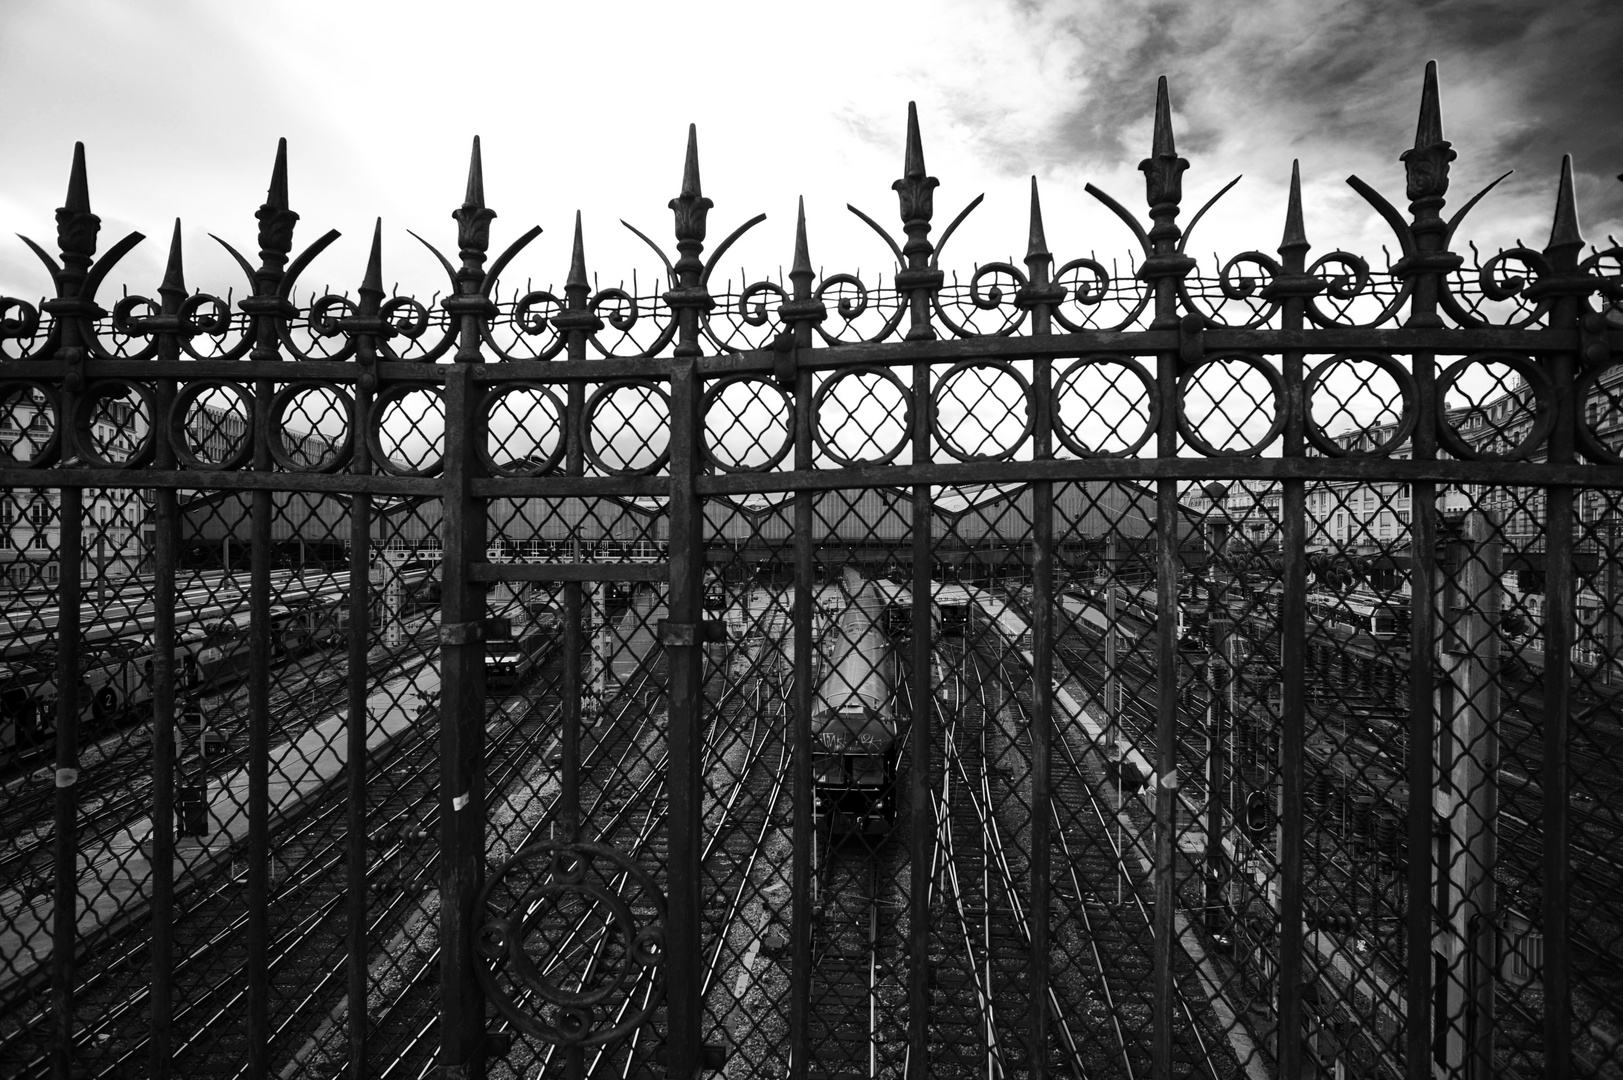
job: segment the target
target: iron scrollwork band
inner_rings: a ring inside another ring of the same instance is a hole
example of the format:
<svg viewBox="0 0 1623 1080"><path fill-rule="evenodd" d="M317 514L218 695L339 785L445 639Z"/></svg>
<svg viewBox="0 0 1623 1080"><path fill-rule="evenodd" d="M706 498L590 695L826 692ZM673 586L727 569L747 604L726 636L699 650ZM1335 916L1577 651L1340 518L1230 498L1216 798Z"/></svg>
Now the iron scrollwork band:
<svg viewBox="0 0 1623 1080"><path fill-rule="evenodd" d="M652 1014L664 995L660 969L665 946L665 899L651 876L625 854L603 844L546 840L526 846L493 871L479 897L473 933L476 975L489 1000L512 1022L530 1035L566 1046L602 1045L630 1033Z"/></svg>

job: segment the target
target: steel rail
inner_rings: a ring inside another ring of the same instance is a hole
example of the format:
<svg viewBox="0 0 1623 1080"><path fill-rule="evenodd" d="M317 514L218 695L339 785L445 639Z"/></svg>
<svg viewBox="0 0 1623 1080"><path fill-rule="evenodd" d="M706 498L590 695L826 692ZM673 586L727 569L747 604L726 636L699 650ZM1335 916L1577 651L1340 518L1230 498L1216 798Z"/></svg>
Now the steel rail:
<svg viewBox="0 0 1623 1080"><path fill-rule="evenodd" d="M1024 903L1020 901L1019 879L1009 864L994 810L987 767L989 761L983 724L981 739L982 769L979 800L970 792L968 775L963 768L961 757L955 754L961 778L965 781L966 793L980 823L982 833L994 855L1002 885L1009 900L1015 924L1029 950L1035 945ZM1080 1080L1085 1080L1087 1073L1082 1061L1080 1048L1057 990L1051 984L1047 989L1048 1004L1053 1011L1069 1054L1068 1062ZM1085 932L1093 949L1107 1003L1128 1070L1128 1078L1134 1074L1126 1057L1126 1043L1113 1002L1113 996L1104 975L1105 968L1097 950L1097 942L1084 906L1082 910ZM966 659L973 658L977 692L983 716L995 715L987 700L987 684L977 650L966 646L964 652ZM1057 812L1050 806L1056 828L1052 836L1059 836L1069 864L1069 852L1063 846L1063 834ZM1015 701L1028 722L1022 729L1029 730L1029 713L1009 687L1008 700ZM1070 864L1074 881L1074 864Z"/></svg>

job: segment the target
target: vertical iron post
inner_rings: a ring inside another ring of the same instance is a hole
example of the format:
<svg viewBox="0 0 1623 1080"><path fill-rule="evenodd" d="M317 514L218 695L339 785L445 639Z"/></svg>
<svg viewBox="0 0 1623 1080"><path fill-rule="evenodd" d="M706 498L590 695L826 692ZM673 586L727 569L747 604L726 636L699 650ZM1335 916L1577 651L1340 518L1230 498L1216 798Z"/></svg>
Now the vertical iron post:
<svg viewBox="0 0 1623 1080"><path fill-rule="evenodd" d="M793 613L793 719L785 733L792 741L792 863L790 1007L790 1080L806 1080L810 1068L811 899L816 886L811 846L815 843L814 828L811 713L814 705L813 666L814 661L813 616L814 495L809 491L797 491L794 496L795 548L795 591ZM811 347L813 327L827 317L824 304L813 297L811 287L815 274L810 263L803 199L798 208L794 255L789 276L793 287L791 299L780 307L780 317L789 328L790 370L794 400L794 469L803 473L813 469L813 392L811 371L797 366L798 350ZM779 388L790 389L780 376Z"/></svg>
<svg viewBox="0 0 1623 1080"><path fill-rule="evenodd" d="M485 437L475 371L481 360L482 324L494 315L494 306L485 294L482 269L494 212L485 206L477 138L473 147L465 203L455 212L462 265L455 274L456 292L441 305L459 325L458 349L445 381L445 451L441 480L442 532L440 662L440 951L441 1036L439 1063L443 1071L460 1069L469 1080L482 1080L486 1073L484 994L474 972L471 929L478 923L477 899L484 882L485 842L484 740L485 705L483 625L486 606L485 587L471 579L472 565L484 557L487 524L485 500L473 497L471 485L479 469L474 440Z"/></svg>
<svg viewBox="0 0 1623 1080"><path fill-rule="evenodd" d="M1281 724L1278 859L1282 881L1279 908L1279 1016L1278 1067L1281 1076L1302 1074L1304 1021L1302 1001L1311 982L1304 977L1303 934L1304 856L1304 776L1306 733L1307 625L1306 493L1304 480L1283 480L1282 527L1283 591L1280 615ZM1303 222L1299 165L1293 161L1286 221L1280 245L1281 273L1264 291L1264 297L1281 299L1281 330L1299 332L1304 327L1306 302L1324 288L1323 282L1305 271L1305 256L1310 247ZM1282 356L1285 421L1282 452L1287 459L1306 455L1305 431L1311 405L1305 394L1304 352L1286 350Z"/></svg>
<svg viewBox="0 0 1623 1080"><path fill-rule="evenodd" d="M371 617L372 495L359 491L350 498L349 624L347 669L346 776L347 873L350 887L346 898L347 1032L351 1076L364 1080L367 1074L368 997L367 898L367 825L366 784L369 761L368 654L373 639ZM368 434L371 429L379 345L385 324L379 317L384 296L381 271L381 221L375 229L353 325L361 329L355 334L356 360L363 372L357 380L353 428L358 434L349 472L363 477L373 471ZM396 573L397 569L380 560L380 575ZM399 619L401 612L385 610L384 619ZM394 585L386 579L380 583L386 592Z"/></svg>
<svg viewBox="0 0 1623 1080"><path fill-rule="evenodd" d="M58 494L58 552L55 785L53 865L54 879L50 962L51 1062L53 1080L68 1080L73 1069L73 991L79 900L77 853L79 755L78 730L81 661L84 488L63 483ZM67 365L60 422L63 462L72 464L78 457L77 436L72 423L77 395L85 389L84 365L89 355L90 322L100 310L81 296L92 262L100 219L90 209L83 143L76 143L66 198L56 213L61 267L53 268L57 297L41 306L60 320L62 338L56 356Z"/></svg>
<svg viewBox="0 0 1623 1080"><path fill-rule="evenodd" d="M270 641L269 634L271 493L267 488L252 492L250 504L248 730L248 875L247 1010L248 1074L251 1080L264 1080L270 1073L269 873L270 869L269 774L270 730L269 689ZM298 214L289 209L285 138L279 144L265 203L256 212L261 263L253 277L254 293L238 305L255 321L255 342L249 358L259 363L280 359L280 327L294 313L291 303L280 293ZM274 471L269 442L269 406L276 387L272 380L261 378L253 382L253 471L263 473Z"/></svg>
<svg viewBox="0 0 1623 1080"><path fill-rule="evenodd" d="M1413 1077L1428 1074L1431 1045L1432 937L1436 879L1430 802L1415 795L1431 791L1435 774L1434 743L1436 724L1433 699L1437 633L1435 595L1437 585L1438 485L1430 480L1412 485L1413 543L1408 784L1411 795L1408 818L1408 905L1405 932L1407 937L1406 1072ZM1442 134L1435 61L1427 64L1414 146L1402 154L1412 221L1409 227L1412 247L1393 268L1394 275L1412 281L1413 292L1407 327L1438 328L1443 322L1437 311L1442 276L1461 266L1461 260L1447 251L1448 224L1439 216L1448 186L1449 164L1456 156ZM1436 353L1430 349L1413 352L1417 416L1411 440L1411 459L1418 461L1436 460L1438 453L1437 425L1443 405L1436 392Z"/></svg>
<svg viewBox="0 0 1623 1080"><path fill-rule="evenodd" d="M1544 846L1543 925L1545 952L1543 967L1545 1078L1563 1080L1573 1074L1570 951L1570 915L1568 900L1571 881L1570 743L1576 582L1574 565L1575 493L1571 486L1546 487L1546 557L1544 651L1543 766L1542 773ZM1535 284L1528 292L1532 298L1553 297L1549 326L1579 326L1590 313L1583 297L1592 285L1578 270L1578 259L1584 248L1575 205L1571 158L1563 157L1553 228L1544 253L1552 272L1548 281ZM1547 462L1568 465L1576 460L1575 432L1580 410L1574 390L1580 357L1564 351L1544 360L1554 391L1555 421L1548 441Z"/></svg>
<svg viewBox="0 0 1623 1080"><path fill-rule="evenodd" d="M930 870L935 831L930 783L933 753L931 635L932 494L929 485L917 485L912 492L911 548L912 642L910 813L910 858L908 1010L909 1021L908 1080L922 1080L927 1069L930 962L928 952ZM935 247L928 238L933 210L933 192L940 182L926 172L915 102L909 102L903 177L893 183L907 240L901 252L907 264L896 272L895 287L909 297L911 320L907 341L929 341L937 336L930 322L931 299L944 277L930 262ZM932 396L929 364L916 363L912 372L912 427L910 438L914 464L932 460Z"/></svg>
<svg viewBox="0 0 1623 1080"><path fill-rule="evenodd" d="M152 876L150 1039L149 1074L157 1080L171 1076L173 1053L174 869L174 786L177 769L175 678L175 618L178 551L178 499L174 488L160 488L153 490L154 562L151 690L152 710L153 781L150 864ZM165 361L178 361L182 334L181 307L187 296L183 275L180 219L176 219L165 276L159 288L162 315L169 329L158 336L159 358ZM166 431L160 426L155 433L154 470L174 470L177 461ZM158 381L155 398L158 416L168 416L177 392L174 379Z"/></svg>
<svg viewBox="0 0 1623 1080"><path fill-rule="evenodd" d="M703 750L703 645L697 632L684 643L664 643L670 666L668 785L670 803L667 986L669 1038L666 1075L674 1080L690 1080L700 1068L703 1017L700 865ZM695 126L690 125L681 194L670 202L680 257L674 268L676 282L664 297L678 319L677 339L670 362L670 618L673 623L697 628L703 617L704 526L702 504L694 486L700 470L701 378L697 369L701 315L714 306L702 279L706 216L713 203L702 195Z"/></svg>
<svg viewBox="0 0 1623 1080"><path fill-rule="evenodd" d="M582 656L584 651L582 583L576 580L564 584L563 699L562 730L560 734L561 776L558 819L564 842L573 843L581 837L580 776L580 747L583 718ZM554 320L566 334L567 357L570 362L585 361L587 338L602 329L604 322L589 309L590 286L585 264L582 222L577 210L570 266L565 284L566 310ZM574 379L567 385L568 397L565 408L565 475L582 476L585 471L583 435L584 383Z"/></svg>
<svg viewBox="0 0 1623 1080"><path fill-rule="evenodd" d="M1034 559L1032 604L1033 710L1031 721L1031 860L1029 869L1031 948L1029 960L1029 1062L1033 1080L1044 1080L1049 1074L1049 970L1051 941L1052 877L1051 868L1053 704L1054 688L1053 656L1055 611L1053 482L1040 480L1032 485ZM1031 315L1033 336L1049 336L1052 332L1052 306L1064 300L1065 290L1050 281L1052 258L1046 243L1036 177L1032 178L1027 252L1024 259L1029 279L1015 301ZM1052 361L1044 357L1033 362L1033 460L1049 460L1053 455Z"/></svg>
<svg viewBox="0 0 1623 1080"><path fill-rule="evenodd" d="M1173 962L1176 927L1176 809L1179 786L1177 747L1178 665L1176 630L1179 578L1178 555L1181 508L1176 480L1157 480L1157 687L1154 866L1154 992L1152 1012L1152 1065L1154 1080L1171 1080L1175 982ZM1153 330L1178 329L1178 284L1196 265L1177 248L1182 231L1176 222L1182 195L1181 178L1189 163L1176 153L1167 83L1164 75L1158 81L1151 155L1138 164L1146 179L1146 196L1153 225L1147 235L1149 246L1137 276L1153 288ZM1164 461L1178 457L1177 402L1181 389L1180 351L1157 354L1156 393L1162 404L1156 456Z"/></svg>

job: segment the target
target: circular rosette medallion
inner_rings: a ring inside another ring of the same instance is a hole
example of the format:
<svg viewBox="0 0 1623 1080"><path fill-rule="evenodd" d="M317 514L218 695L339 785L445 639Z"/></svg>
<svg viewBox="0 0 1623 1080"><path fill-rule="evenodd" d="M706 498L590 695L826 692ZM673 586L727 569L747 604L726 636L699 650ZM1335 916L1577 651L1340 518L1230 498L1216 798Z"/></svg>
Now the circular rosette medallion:
<svg viewBox="0 0 1623 1080"><path fill-rule="evenodd" d="M496 870L481 893L474 943L475 969L488 998L519 1027L538 1038L564 1045L598 1045L618 1039L638 1027L653 1011L663 995L658 970L665 948L665 900L650 875L626 855L602 844L548 841L527 845Z"/></svg>

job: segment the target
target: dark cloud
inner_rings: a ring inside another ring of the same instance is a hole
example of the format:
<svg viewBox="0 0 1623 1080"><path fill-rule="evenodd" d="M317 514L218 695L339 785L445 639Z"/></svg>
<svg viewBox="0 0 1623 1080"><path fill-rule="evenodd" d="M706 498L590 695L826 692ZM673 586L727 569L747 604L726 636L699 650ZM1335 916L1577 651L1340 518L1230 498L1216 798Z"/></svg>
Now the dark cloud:
<svg viewBox="0 0 1623 1080"><path fill-rule="evenodd" d="M1049 3L1011 0L1007 14L1043 34L1070 35L1079 47L1071 77L1078 91L1058 101L1050 122L1016 142L994 131L984 137L992 164L1028 172L1035 161L1133 165L1147 152L1156 76L1167 74L1180 130L1179 149L1197 168L1282 171L1289 157L1303 157L1304 168L1359 173L1389 193L1402 181L1396 157L1411 143L1426 60L1439 62L1445 131L1461 158L1454 168L1456 204L1501 171L1518 170L1494 198L1530 204L1551 198L1562 153L1575 156L1584 220L1599 225L1623 220L1623 130L1615 120L1623 92L1623 3L1599 0L1539 5L1493 0L1343 0L1267 0L1235 6L1188 0L1055 0Z"/></svg>

